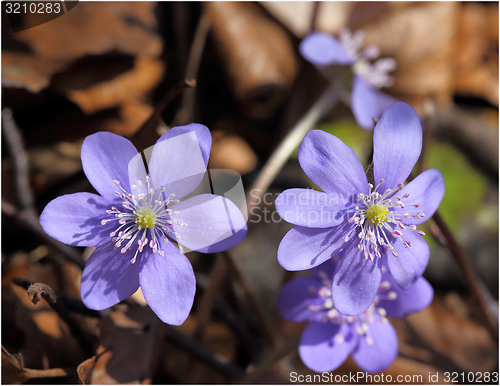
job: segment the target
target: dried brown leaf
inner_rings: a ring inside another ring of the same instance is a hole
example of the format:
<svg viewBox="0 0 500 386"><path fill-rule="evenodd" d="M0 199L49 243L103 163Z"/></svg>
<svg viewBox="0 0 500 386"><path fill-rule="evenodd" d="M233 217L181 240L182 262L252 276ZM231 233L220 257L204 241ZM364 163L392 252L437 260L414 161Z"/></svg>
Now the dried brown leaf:
<svg viewBox="0 0 500 386"><path fill-rule="evenodd" d="M155 4L150 2L127 2L123 3L89 2L80 2L71 12L48 23L16 33L14 38L28 46L33 53L3 53L3 62L2 81L10 87L21 87L36 93L48 86L52 75L64 69L73 61L86 55L97 55L114 51L135 56L147 56L151 57L160 56L162 49L162 42L160 37L153 31L156 26L154 11Z"/></svg>
<svg viewBox="0 0 500 386"><path fill-rule="evenodd" d="M53 85L57 90L79 106L86 114L91 114L104 109L112 108L127 102L141 99L155 87L161 79L163 72L163 65L161 61L153 58L143 57L137 57L134 61L132 68L124 72L116 72L111 79L94 82L91 80L86 87L79 84L74 84L73 79L83 77L87 79L92 79L94 73L98 76L95 68L88 66L76 76L74 72L69 71L57 77L57 83ZM99 67L99 71L103 70Z"/></svg>
<svg viewBox="0 0 500 386"><path fill-rule="evenodd" d="M255 4L236 2L210 2L205 5L212 22L212 31L230 78L232 88L236 97L246 105L247 113L255 117L267 117L281 101L293 83L297 70L296 58L289 38L280 26L266 16L261 11Z"/></svg>
<svg viewBox="0 0 500 386"><path fill-rule="evenodd" d="M465 371L489 371L493 370L497 361L497 349L486 328L456 313L452 312L443 305L439 297L425 310L407 317L409 324L428 348L450 360L457 366Z"/></svg>
<svg viewBox="0 0 500 386"><path fill-rule="evenodd" d="M23 383L31 379L43 378L62 377L69 375L66 370L59 368L40 370L25 368L23 358L21 354L9 354L2 346L2 383L7 384L18 384Z"/></svg>

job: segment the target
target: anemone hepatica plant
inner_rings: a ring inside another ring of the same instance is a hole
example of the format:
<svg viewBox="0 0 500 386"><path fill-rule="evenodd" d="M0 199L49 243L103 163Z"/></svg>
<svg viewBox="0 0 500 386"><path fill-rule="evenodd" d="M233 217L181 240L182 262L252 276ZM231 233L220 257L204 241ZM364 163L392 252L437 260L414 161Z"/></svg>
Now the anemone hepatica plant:
<svg viewBox="0 0 500 386"><path fill-rule="evenodd" d="M64 243L76 246L96 246L83 271L81 285L82 300L87 307L97 310L108 308L133 294L140 286L148 304L163 322L175 325L181 325L190 313L195 293L195 278L191 264L185 255L175 246L174 242L201 252L214 252L227 249L238 243L246 233L246 224L241 212L232 202L220 196L202 194L179 201L198 187L205 173L211 146L211 134L205 126L196 123L185 126L172 128L159 139L154 147L146 170L142 156L128 139L106 132L101 132L88 136L82 144L81 156L84 173L99 195L88 193L78 193L61 196L50 202L40 216L40 224L48 235Z"/></svg>
<svg viewBox="0 0 500 386"><path fill-rule="evenodd" d="M317 372L327 372L337 369L351 353L354 360L361 369L368 372L379 372L388 367L396 358L398 351L397 334L386 316L398 318L424 309L431 303L433 296L432 286L423 278L419 278L408 290L402 290L383 266L382 281L379 286L375 299L366 311L356 316L345 316L333 307L331 292L332 275L335 269L335 262L331 259L311 271L311 277L300 277L285 284L278 296L278 308L282 317L293 322L309 322L302 335L299 347L299 355L306 366Z"/></svg>
<svg viewBox="0 0 500 386"><path fill-rule="evenodd" d="M386 108L397 100L377 90L383 87L390 87L393 83L393 78L387 74L396 68L396 61L391 58L381 58L372 63L380 54L378 47L371 45L361 50L364 39L364 32L360 30L353 34L347 29L341 29L339 37L339 41L329 34L318 32L314 32L309 35L301 42L300 49L303 56L317 67L328 79L338 82L343 73L334 70L336 65L346 65L351 66L353 74L352 85L346 85L351 94L350 103L355 119L363 129L372 129L374 125L373 118L378 119Z"/></svg>
<svg viewBox="0 0 500 386"><path fill-rule="evenodd" d="M283 268L293 271L313 268L335 255L339 255L340 260L333 274L332 286L333 306L344 315L357 315L365 311L373 302L381 281L381 265L386 264L398 285L404 289L410 288L422 274L428 262L430 251L421 231L416 228L434 214L443 198L445 189L443 177L438 170L432 169L425 171L405 186L404 183L420 155L422 143L422 128L416 112L406 103L397 102L386 109L374 130L373 170L375 186L369 183L362 165L354 152L337 137L319 130L310 131L299 146L298 159L303 170L308 176L323 192L307 189L288 189L275 199L276 209L283 219L298 226L287 233L281 242L278 251L278 260Z"/></svg>

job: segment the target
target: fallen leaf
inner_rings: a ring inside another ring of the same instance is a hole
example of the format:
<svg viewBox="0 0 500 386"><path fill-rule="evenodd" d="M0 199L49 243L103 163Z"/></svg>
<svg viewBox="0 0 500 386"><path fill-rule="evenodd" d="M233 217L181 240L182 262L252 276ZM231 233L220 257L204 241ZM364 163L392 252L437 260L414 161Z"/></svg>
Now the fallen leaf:
<svg viewBox="0 0 500 386"><path fill-rule="evenodd" d="M68 67L73 61L86 55L98 55L115 51L134 56L141 56L158 57L162 51L162 41L159 35L154 32L156 21L154 14L155 3L144 2L111 3L101 2L81 2L71 12L50 22L19 32L14 35L15 40L24 44L32 50L30 54L25 53L3 52L2 65L2 79L4 86L25 88L33 93L37 93L48 86L53 75Z"/></svg>
<svg viewBox="0 0 500 386"><path fill-rule="evenodd" d="M276 108L290 89L297 71L297 63L290 39L279 25L265 15L255 4L236 2L208 2L205 7L211 19L213 35L230 78L231 87L235 95L242 104L249 116L262 118L268 117Z"/></svg>

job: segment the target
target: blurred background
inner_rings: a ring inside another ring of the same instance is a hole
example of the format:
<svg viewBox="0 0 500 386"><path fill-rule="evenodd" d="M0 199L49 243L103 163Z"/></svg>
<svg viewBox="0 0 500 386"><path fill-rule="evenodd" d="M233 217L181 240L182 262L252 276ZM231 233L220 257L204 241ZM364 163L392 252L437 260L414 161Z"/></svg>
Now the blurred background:
<svg viewBox="0 0 500 386"><path fill-rule="evenodd" d="M303 326L283 321L276 312L275 299L280 286L295 275L281 269L275 257L280 240L291 227L274 214L274 197L288 187L313 187L292 155L249 220L246 240L226 253L207 255L189 252L197 278L197 293L190 317L180 328L164 325L147 307L140 293L108 310L96 314L81 308L79 289L82 266L92 250L61 246L42 234L36 219L46 204L59 195L93 190L81 170L80 147L84 137L98 131L109 131L130 138L139 150L151 146L168 128L197 121L209 127L214 138L209 167L237 170L247 190L252 186L272 152L328 86L328 81L297 52L301 40L313 29L337 35L341 27L366 31L366 44L377 44L383 56L397 60L394 86L383 91L414 106L422 119L425 139L419 169L439 168L448 186L439 212L476 275L474 281L498 323L498 3L399 2L244 2L78 2L66 15L14 34L2 8L2 378L3 383L290 383L290 372L313 374L301 362L296 349ZM427 310L393 322L399 337L399 356L384 374L423 374L439 374L441 384L444 372L498 372L498 330L495 334L463 273L471 268L460 266L441 225L430 219L424 228L432 253L425 275L435 289L435 299ZM363 164L369 163L373 134L358 127L349 108L339 103L314 126L338 136L355 150ZM26 292L26 281L46 284L58 293L57 304L50 306L45 299L34 305ZM350 358L334 374L359 371ZM37 15L24 15L20 22L25 27L37 24ZM196 88L185 85L184 79L196 79Z"/></svg>

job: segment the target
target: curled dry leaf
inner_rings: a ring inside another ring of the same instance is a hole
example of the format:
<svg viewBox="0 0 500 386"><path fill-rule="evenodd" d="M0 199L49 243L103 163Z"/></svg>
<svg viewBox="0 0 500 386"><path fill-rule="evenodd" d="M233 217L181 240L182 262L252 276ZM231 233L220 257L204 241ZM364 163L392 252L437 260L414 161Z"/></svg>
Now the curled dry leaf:
<svg viewBox="0 0 500 386"><path fill-rule="evenodd" d="M62 377L66 376L69 374L65 369L57 368L41 370L25 368L22 354L10 354L2 346L2 384L13 384L24 383L31 379Z"/></svg>
<svg viewBox="0 0 500 386"><path fill-rule="evenodd" d="M264 15L257 5L249 3L233 2L210 2L206 4L206 9L211 19L213 35L218 47L230 77L231 86L237 98L244 103L250 116L263 118L269 116L287 93L294 81L297 70L296 58L289 38L283 29L275 22Z"/></svg>
<svg viewBox="0 0 500 386"><path fill-rule="evenodd" d="M122 72L116 71L111 79L100 81L94 83L92 77L99 76L91 66L85 66L83 70L78 72L68 71L57 76L54 86L57 91L62 93L75 103L87 114L91 114L103 109L112 108L127 102L137 100L141 98L148 93L158 84L163 74L163 65L161 61L153 58L143 57L136 57L133 63L133 67L127 71ZM88 80L89 85L74 84L73 79L78 79L82 77Z"/></svg>

